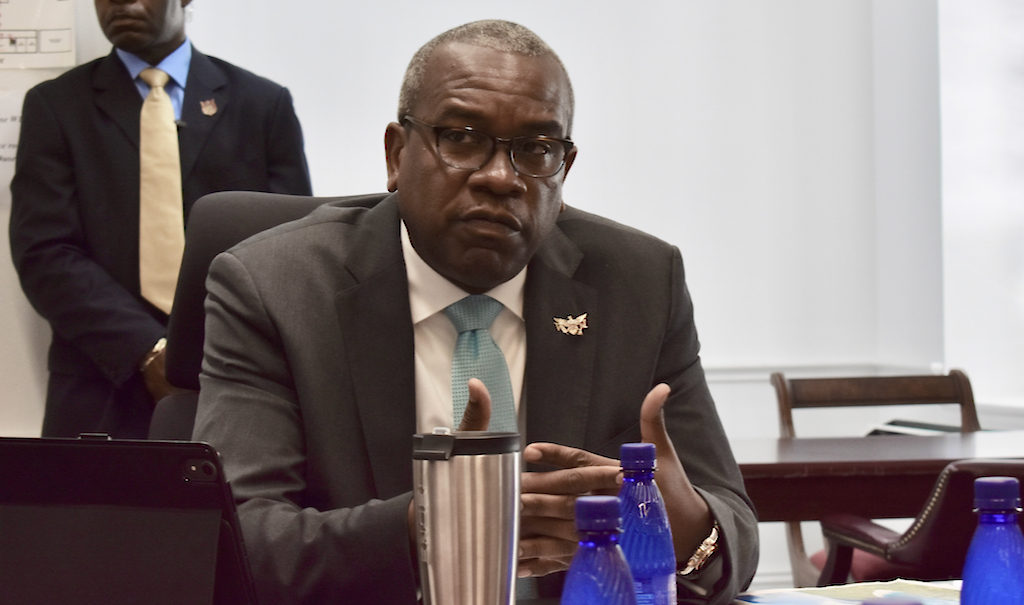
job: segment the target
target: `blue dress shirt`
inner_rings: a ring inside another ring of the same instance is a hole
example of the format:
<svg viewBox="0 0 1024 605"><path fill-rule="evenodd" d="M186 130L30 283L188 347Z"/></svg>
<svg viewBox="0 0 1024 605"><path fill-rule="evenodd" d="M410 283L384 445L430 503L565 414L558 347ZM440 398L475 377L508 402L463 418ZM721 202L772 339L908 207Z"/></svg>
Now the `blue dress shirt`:
<svg viewBox="0 0 1024 605"><path fill-rule="evenodd" d="M151 66L147 62L128 52L120 49L116 49L117 54L129 72L141 96L144 100L149 93L150 87L138 76L145 68L156 67L168 74L170 78L165 90L170 98L175 114L175 119L180 121L182 110L185 86L187 79L192 53L192 47L190 42L187 38L184 43L164 59L157 65Z"/></svg>

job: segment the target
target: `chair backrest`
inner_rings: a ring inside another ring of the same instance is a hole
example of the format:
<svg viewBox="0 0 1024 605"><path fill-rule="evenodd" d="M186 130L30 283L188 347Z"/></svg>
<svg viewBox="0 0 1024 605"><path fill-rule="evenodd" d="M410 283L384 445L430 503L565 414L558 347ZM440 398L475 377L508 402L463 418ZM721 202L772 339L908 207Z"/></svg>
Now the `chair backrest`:
<svg viewBox="0 0 1024 605"><path fill-rule="evenodd" d="M971 432L981 430L969 378L960 370L954 369L944 375L821 378L809 379L788 379L781 373L776 372L771 375L771 381L776 391L779 409L780 433L782 437L795 437L792 410L797 408L957 403L961 408L961 432Z"/></svg>
<svg viewBox="0 0 1024 605"><path fill-rule="evenodd" d="M301 196L243 191L210 193L197 200L191 209L186 230L186 243L168 327L166 355L166 372L169 383L180 388L198 390L205 332L204 302L206 295L205 283L209 267L215 256L251 236L285 222L302 218L324 203L345 199Z"/></svg>
<svg viewBox="0 0 1024 605"><path fill-rule="evenodd" d="M887 558L895 563L913 566L919 579L937 579L960 578L967 550L977 524L977 519L973 511L973 486L975 478L989 476L1014 476L1024 485L1024 460L1005 460L971 459L952 462L942 471L928 500L908 530L894 543L887 548ZM1024 523L1020 517L1017 522Z"/></svg>
<svg viewBox="0 0 1024 605"><path fill-rule="evenodd" d="M339 201L355 206L369 206L381 199L382 194L329 198L242 191L210 193L196 201L190 211L186 233L186 243L168 327L165 365L167 378L172 385L190 391L169 396L157 403L150 423L149 439L189 440L196 410L205 334L205 317L206 279L210 265L216 255L253 235L283 223L302 218L322 204Z"/></svg>

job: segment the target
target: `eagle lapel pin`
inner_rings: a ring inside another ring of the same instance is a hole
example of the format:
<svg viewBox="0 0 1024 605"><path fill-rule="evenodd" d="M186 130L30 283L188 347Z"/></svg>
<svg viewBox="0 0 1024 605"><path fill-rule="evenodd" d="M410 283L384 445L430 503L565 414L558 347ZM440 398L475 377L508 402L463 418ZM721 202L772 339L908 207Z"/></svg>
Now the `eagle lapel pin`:
<svg viewBox="0 0 1024 605"><path fill-rule="evenodd" d="M587 319L587 312L575 318L571 315L566 318L553 318L556 329L564 334L577 336L582 335L584 329L588 328Z"/></svg>

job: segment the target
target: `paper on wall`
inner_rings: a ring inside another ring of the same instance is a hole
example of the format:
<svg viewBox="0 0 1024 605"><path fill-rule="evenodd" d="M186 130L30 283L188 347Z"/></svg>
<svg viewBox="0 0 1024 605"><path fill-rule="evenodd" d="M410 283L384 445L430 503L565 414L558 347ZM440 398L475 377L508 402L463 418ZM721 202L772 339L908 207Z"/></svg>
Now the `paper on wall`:
<svg viewBox="0 0 1024 605"><path fill-rule="evenodd" d="M74 24L74 4L72 0L0 0L0 68L17 68L21 69L38 68L69 67L75 65Z"/></svg>

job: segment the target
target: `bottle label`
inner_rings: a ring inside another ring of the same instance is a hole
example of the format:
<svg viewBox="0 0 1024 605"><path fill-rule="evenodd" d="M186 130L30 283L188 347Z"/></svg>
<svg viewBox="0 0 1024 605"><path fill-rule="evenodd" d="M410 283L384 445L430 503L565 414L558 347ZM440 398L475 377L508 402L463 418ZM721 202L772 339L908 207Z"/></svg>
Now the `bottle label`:
<svg viewBox="0 0 1024 605"><path fill-rule="evenodd" d="M655 576L634 581L637 599L637 605L676 605L676 590L675 573L670 574Z"/></svg>

